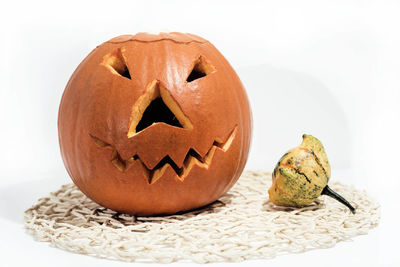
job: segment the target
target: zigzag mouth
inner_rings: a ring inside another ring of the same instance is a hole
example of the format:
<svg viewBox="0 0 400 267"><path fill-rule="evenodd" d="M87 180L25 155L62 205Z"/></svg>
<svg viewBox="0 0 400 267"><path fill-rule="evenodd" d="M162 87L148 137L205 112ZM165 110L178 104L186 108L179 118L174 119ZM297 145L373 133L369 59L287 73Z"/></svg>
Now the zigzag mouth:
<svg viewBox="0 0 400 267"><path fill-rule="evenodd" d="M98 147L105 148L111 148L112 150L111 162L116 168L122 172L124 172L130 168L135 162L139 163L148 179L149 184L152 184L162 177L169 165L173 169L179 179L183 181L195 165L208 169L212 161L215 151L219 149L226 153L236 135L238 127L236 125L224 143L219 137L214 140L213 144L204 156L201 156L194 148L190 148L185 157L182 167L179 167L167 154L153 169L149 169L143 162L138 155L134 155L127 160L123 160L115 147L107 143L92 135L90 136Z"/></svg>

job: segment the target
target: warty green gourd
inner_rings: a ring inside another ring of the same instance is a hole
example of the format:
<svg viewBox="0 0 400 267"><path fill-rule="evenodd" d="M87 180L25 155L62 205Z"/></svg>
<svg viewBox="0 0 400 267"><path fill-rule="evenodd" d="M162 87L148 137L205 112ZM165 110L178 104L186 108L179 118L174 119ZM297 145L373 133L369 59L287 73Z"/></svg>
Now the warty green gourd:
<svg viewBox="0 0 400 267"><path fill-rule="evenodd" d="M308 205L315 201L321 195L326 195L335 199L348 207L354 215L356 209L345 199L331 189L328 185L331 173L330 165L322 143L316 138L310 135L304 135L302 143L297 147L292 149L283 155L277 164L273 172L272 177L273 182L268 191L270 201L276 205L285 206L290 206L299 207Z"/></svg>

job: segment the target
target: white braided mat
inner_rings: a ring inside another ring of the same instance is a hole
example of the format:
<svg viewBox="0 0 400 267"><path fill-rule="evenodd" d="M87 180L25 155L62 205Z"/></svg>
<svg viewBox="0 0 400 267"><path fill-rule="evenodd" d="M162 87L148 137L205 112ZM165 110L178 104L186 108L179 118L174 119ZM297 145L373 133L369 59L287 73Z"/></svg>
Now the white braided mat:
<svg viewBox="0 0 400 267"><path fill-rule="evenodd" d="M311 249L333 247L336 243L367 232L378 224L380 216L380 206L366 194L337 182L330 183L331 187L351 202L356 207L356 215L351 214L347 208L333 199L323 196L313 205L299 209L277 207L268 201L267 190L271 183L271 173L259 171L245 171L231 191L212 204L202 209L178 215L159 217L138 217L120 214L104 208L93 202L84 195L72 184L63 185L61 189L47 197L39 199L37 204L25 212L26 227L38 240L50 242L57 247L73 252L91 255L99 257L125 261L158 262L165 263L177 261L188 261L202 263L272 258L283 253L303 252Z"/></svg>

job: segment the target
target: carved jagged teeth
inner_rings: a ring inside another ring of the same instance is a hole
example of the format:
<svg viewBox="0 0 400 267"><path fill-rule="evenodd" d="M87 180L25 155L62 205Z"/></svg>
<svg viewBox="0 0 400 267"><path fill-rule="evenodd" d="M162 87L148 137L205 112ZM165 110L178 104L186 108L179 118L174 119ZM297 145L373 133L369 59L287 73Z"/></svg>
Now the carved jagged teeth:
<svg viewBox="0 0 400 267"><path fill-rule="evenodd" d="M208 169L211 163L214 154L217 148L225 152L228 150L237 132L237 125L231 133L225 142L217 138L206 154L202 157L194 148L190 148L184 160L183 165L181 169L167 154L153 169L149 169L141 160L137 154L127 160L123 160L117 150L111 145L91 135L90 136L98 147L108 147L112 148L112 154L111 161L117 169L123 172L127 170L133 163L137 162L142 168L150 184L153 183L163 176L164 173L169 165L175 172L179 179L183 181L194 165L197 165Z"/></svg>

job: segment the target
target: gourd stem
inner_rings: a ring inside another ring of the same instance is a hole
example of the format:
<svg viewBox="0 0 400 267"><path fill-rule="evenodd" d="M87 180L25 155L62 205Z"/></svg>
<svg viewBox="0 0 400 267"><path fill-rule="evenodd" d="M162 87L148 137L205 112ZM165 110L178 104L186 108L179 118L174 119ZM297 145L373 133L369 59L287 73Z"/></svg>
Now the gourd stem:
<svg viewBox="0 0 400 267"><path fill-rule="evenodd" d="M331 197L348 207L353 214L355 214L355 208L345 199L337 193L335 192L327 185L323 190L321 194L324 195L330 196Z"/></svg>

